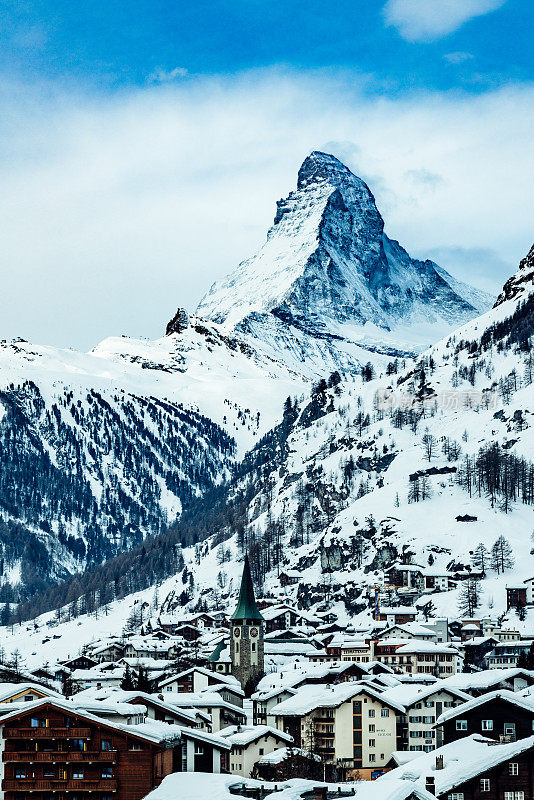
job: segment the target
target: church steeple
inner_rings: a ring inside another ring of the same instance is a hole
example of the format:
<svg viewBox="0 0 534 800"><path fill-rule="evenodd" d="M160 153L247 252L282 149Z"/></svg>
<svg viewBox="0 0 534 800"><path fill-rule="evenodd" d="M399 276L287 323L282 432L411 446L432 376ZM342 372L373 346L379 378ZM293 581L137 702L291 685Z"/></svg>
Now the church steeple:
<svg viewBox="0 0 534 800"><path fill-rule="evenodd" d="M256 603L248 555L245 556L240 591L237 606L231 617L232 620L243 620L248 619L261 622L263 618L258 608Z"/></svg>
<svg viewBox="0 0 534 800"><path fill-rule="evenodd" d="M263 619L256 602L249 561L246 555L244 565L239 596L236 608L230 619L230 653L232 665L232 673L239 681L248 694L253 691L258 680L264 673L264 642Z"/></svg>

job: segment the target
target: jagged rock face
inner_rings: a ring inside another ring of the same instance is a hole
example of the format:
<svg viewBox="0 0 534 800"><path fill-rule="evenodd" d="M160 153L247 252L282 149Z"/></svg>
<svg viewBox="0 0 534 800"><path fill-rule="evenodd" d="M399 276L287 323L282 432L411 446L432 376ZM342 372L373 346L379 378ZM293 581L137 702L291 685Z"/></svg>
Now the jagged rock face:
<svg viewBox="0 0 534 800"><path fill-rule="evenodd" d="M525 298L534 290L534 244L527 255L520 262L518 271L513 275L509 279L505 284L495 303L494 309L506 301L514 299L520 299L524 294Z"/></svg>
<svg viewBox="0 0 534 800"><path fill-rule="evenodd" d="M182 333L189 325L189 317L184 308L178 308L176 313L166 326L166 335L168 336L174 333Z"/></svg>
<svg viewBox="0 0 534 800"><path fill-rule="evenodd" d="M347 350L347 344L355 344L384 351L397 349L415 350L490 307L489 296L455 280L434 262L413 260L398 243L384 235L384 223L369 187L333 156L315 151L303 163L298 174L297 189L278 202L274 224L268 233L267 241L256 255L244 262L222 282L214 285L200 303L199 312L217 322L279 349L297 350L307 358L314 348L326 349L337 366L346 367L362 358ZM402 328L404 337L393 336L397 328ZM411 325L414 336L406 332Z"/></svg>

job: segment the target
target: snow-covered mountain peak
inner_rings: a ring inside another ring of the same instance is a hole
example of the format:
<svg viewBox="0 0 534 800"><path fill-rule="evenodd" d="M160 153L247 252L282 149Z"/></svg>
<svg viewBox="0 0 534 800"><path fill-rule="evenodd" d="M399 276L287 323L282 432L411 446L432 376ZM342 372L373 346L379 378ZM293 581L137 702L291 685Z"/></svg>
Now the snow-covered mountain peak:
<svg viewBox="0 0 534 800"><path fill-rule="evenodd" d="M304 360L322 362L331 367L350 371L367 359L369 351L386 355L418 351L490 306L493 298L455 279L433 262L413 260L397 242L384 235L384 223L369 187L334 156L314 151L305 159L298 172L297 189L278 202L274 222L261 249L220 282L213 285L199 305L199 314L254 341L256 346L294 364Z"/></svg>

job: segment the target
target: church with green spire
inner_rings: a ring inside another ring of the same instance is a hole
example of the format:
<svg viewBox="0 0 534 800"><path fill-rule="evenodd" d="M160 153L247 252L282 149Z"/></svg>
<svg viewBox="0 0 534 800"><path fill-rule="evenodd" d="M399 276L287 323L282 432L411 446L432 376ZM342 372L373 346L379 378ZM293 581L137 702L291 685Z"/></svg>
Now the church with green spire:
<svg viewBox="0 0 534 800"><path fill-rule="evenodd" d="M232 674L238 679L245 691L264 674L264 621L256 602L249 561L247 555L245 559L238 602L235 610L230 619L230 654L232 666Z"/></svg>

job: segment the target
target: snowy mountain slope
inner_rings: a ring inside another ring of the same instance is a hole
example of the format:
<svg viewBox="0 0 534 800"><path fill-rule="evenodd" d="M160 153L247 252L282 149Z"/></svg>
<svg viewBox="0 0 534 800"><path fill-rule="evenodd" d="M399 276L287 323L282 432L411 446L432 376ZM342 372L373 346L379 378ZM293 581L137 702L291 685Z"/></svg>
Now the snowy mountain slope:
<svg viewBox="0 0 534 800"><path fill-rule="evenodd" d="M229 467L279 416L284 398L304 385L303 379L234 338L218 332L217 327L192 317L185 326L154 342L123 338L107 339L87 354L34 345L24 341L0 342L0 541L3 563L0 579L0 597L11 601L17 597L10 585L22 583L24 597L42 588L45 581L60 579L129 548L148 534L155 534L167 527L188 503L227 476Z"/></svg>
<svg viewBox="0 0 534 800"><path fill-rule="evenodd" d="M276 216L265 243L256 255L240 264L235 271L219 283L214 284L199 304L198 312L220 324L227 330L236 331L285 359L287 353L296 360L301 356L314 363L326 360L331 367L349 370L362 360L362 347L392 355L420 350L459 324L490 307L491 297L456 280L433 262L413 260L400 245L385 235L383 220L367 185L334 157L325 153L313 152L303 163L298 174L297 188L286 199L278 201Z"/></svg>
<svg viewBox="0 0 534 800"><path fill-rule="evenodd" d="M523 262L512 280L515 294L429 349L414 363L391 362L385 374L366 382L358 375L344 382L337 376L315 386L310 395L285 405L283 420L250 451L217 501L202 511L202 499L194 515L198 531L211 534L190 547L184 538L180 569L158 585L159 600L165 611L185 612L201 606L228 608L235 601L241 574L241 555L248 551L254 576L264 593L314 610L333 608L343 621L368 622L375 584L381 580L383 568L401 559L438 572L463 570L472 564L473 550L481 541L489 550L500 534L511 544L515 564L502 575L489 569L482 583L482 612L497 616L506 612L505 583L519 583L534 572L531 535L534 521L534 424L532 337L534 333L534 278ZM134 602L153 603L154 585L106 605L106 629L120 628ZM43 657L35 646L43 628L31 636L25 627L1 631L0 642L9 650L22 646L31 658ZM437 613L453 619L458 613L458 590L429 594ZM94 617L84 616L57 627L62 636L76 627L76 641L89 641L94 634ZM289 568L303 576L297 585L282 586L278 575ZM512 610L508 615L513 627L526 626ZM175 549L180 538L169 536L161 544ZM39 627L51 619L50 614L36 620ZM488 484L488 473L497 479ZM103 582L98 591L107 594Z"/></svg>

